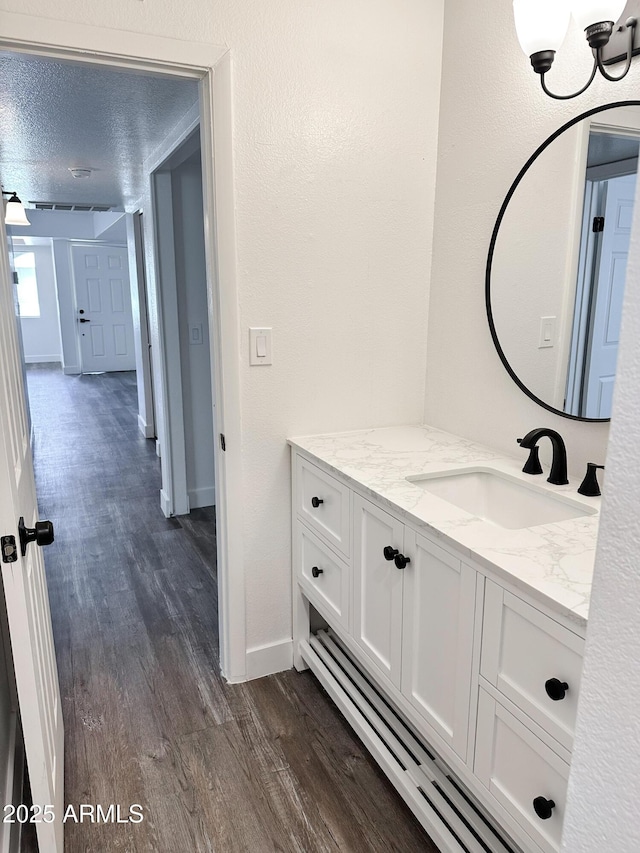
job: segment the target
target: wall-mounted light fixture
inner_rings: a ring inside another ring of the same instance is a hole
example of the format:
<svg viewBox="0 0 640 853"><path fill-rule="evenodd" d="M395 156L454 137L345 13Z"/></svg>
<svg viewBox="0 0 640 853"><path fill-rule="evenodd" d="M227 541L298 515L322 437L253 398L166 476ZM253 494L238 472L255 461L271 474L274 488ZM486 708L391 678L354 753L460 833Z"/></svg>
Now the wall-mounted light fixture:
<svg viewBox="0 0 640 853"><path fill-rule="evenodd" d="M637 6L640 11L640 3L629 3L625 0L513 0L514 17L518 39L525 54L529 56L534 70L540 77L542 88L549 97L561 100L574 98L583 93L592 83L598 70L607 80L615 82L624 78L629 71L634 53L634 38L637 27L637 17L627 17L624 22L619 20L626 6ZM545 76L551 67L556 53L563 41L567 31L571 14L585 34L589 47L593 50L594 60L592 72L585 86L576 92L568 95L556 95L546 87ZM609 43L614 31L617 39L620 33L625 41L624 55L604 59L603 50ZM609 63L616 61L625 61L625 69L617 76L613 76L605 69L605 60Z"/></svg>
<svg viewBox="0 0 640 853"><path fill-rule="evenodd" d="M2 190L2 195L10 196L6 203L5 210L5 225L31 226L27 218L23 204L15 192L9 192Z"/></svg>

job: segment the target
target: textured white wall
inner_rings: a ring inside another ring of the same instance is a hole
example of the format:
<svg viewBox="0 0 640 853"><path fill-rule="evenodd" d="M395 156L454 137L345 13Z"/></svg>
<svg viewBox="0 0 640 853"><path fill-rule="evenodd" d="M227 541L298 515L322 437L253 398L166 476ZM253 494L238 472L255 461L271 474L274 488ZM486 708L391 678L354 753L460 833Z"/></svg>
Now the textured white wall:
<svg viewBox="0 0 640 853"><path fill-rule="evenodd" d="M40 316L21 318L24 361L33 363L49 361L61 361L62 351L55 274L51 244L24 247L25 251L34 252L40 311Z"/></svg>
<svg viewBox="0 0 640 853"><path fill-rule="evenodd" d="M617 379L615 388L607 470L607 486L603 504L580 699L562 849L567 853L600 853L605 850L620 853L636 853L640 848L640 824L638 820L638 803L640 796L640 728L638 710L640 703L640 668L637 663L640 644L640 578L638 570L638 556L640 545L640 349L637 344L640 327L640 292L637 287L626 287ZM640 278L640 216L635 216L628 265L627 281L637 283ZM637 186L636 207L640 202L640 182Z"/></svg>
<svg viewBox="0 0 640 853"><path fill-rule="evenodd" d="M443 0L246 0L201 0L134 2L130 0L61 0L53 7L44 0L0 0L0 9L138 32L228 45L233 58L234 138L239 304L242 333L242 401L247 642L251 648L291 637L289 473L286 435L421 421L424 397L425 335L433 209L440 77ZM269 368L248 368L248 329L252 324L274 327L274 365Z"/></svg>
<svg viewBox="0 0 640 853"><path fill-rule="evenodd" d="M544 411L517 389L499 361L485 320L484 277L489 242L499 208L517 172L541 142L567 120L590 108L616 100L637 98L640 70L635 66L628 79L615 85L598 78L588 93L573 101L557 102L545 96L515 37L511 2L494 2L489 6L466 0L446 4L434 246L430 296L425 421L518 456L515 439L528 429L543 425L557 428L567 440L569 469L576 479L582 475L587 461L604 462L609 426L573 422ZM573 23L547 82L561 92L575 91L587 80L591 61L583 36Z"/></svg>

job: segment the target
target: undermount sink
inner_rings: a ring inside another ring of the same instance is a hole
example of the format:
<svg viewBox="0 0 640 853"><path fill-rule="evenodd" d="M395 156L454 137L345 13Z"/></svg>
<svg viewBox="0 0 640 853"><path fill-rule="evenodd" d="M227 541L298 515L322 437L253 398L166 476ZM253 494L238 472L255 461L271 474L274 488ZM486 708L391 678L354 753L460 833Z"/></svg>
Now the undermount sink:
<svg viewBox="0 0 640 853"><path fill-rule="evenodd" d="M555 495L532 483L527 483L497 470L475 466L468 468L406 477L409 482L475 516L507 529L520 529L597 514L597 510L563 495Z"/></svg>

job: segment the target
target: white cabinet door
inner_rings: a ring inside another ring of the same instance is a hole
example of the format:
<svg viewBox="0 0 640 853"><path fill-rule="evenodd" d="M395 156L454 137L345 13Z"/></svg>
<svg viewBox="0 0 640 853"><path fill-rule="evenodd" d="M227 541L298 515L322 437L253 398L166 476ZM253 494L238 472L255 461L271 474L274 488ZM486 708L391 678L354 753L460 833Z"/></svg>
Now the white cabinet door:
<svg viewBox="0 0 640 853"><path fill-rule="evenodd" d="M466 761L474 625L476 573L458 559L406 527L404 549L411 562L404 570L402 692L413 706L462 759Z"/></svg>
<svg viewBox="0 0 640 853"><path fill-rule="evenodd" d="M402 640L402 600L403 570L397 568L394 561L385 559L384 550L388 545L402 554L405 527L390 515L354 493L354 638L373 663L388 677L395 686L400 687Z"/></svg>

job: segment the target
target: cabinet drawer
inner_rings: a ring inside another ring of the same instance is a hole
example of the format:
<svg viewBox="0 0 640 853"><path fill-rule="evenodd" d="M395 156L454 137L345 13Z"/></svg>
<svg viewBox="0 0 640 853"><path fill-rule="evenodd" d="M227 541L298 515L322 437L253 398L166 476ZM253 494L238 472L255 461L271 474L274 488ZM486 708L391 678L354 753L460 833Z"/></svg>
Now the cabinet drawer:
<svg viewBox="0 0 640 853"><path fill-rule="evenodd" d="M297 575L301 586L311 602L317 604L321 610L329 611L345 629L349 630L349 567L326 547L318 538L297 521L296 528L296 555Z"/></svg>
<svg viewBox="0 0 640 853"><path fill-rule="evenodd" d="M569 751L572 747L582 665L584 640L547 616L488 580L486 590L481 661L481 675L534 720Z"/></svg>
<svg viewBox="0 0 640 853"><path fill-rule="evenodd" d="M350 553L350 492L348 488L333 477L300 456L297 456L296 468L297 488L296 500L297 511L308 524L317 531L347 557Z"/></svg>
<svg viewBox="0 0 640 853"><path fill-rule="evenodd" d="M487 693L481 689L479 695L476 754L474 770L477 777L485 785L496 800L546 853L555 853L560 847L569 765L564 761ZM540 809L546 806L550 811L537 815L534 800Z"/></svg>

